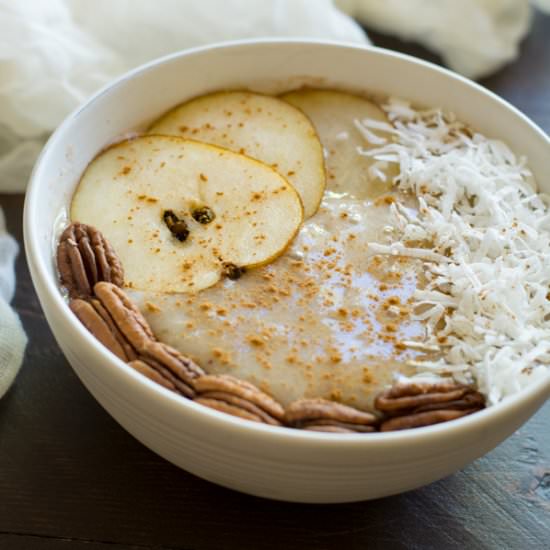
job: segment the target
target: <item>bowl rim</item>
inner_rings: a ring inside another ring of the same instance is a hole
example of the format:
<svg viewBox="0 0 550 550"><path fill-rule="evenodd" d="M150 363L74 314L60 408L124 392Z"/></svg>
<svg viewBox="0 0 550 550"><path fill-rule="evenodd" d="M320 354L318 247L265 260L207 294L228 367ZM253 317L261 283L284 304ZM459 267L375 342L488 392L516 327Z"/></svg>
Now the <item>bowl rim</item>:
<svg viewBox="0 0 550 550"><path fill-rule="evenodd" d="M550 369L546 376L498 403L476 413L448 422L408 430L362 434L345 434L317 432L264 424L239 418L208 408L172 392L141 375L109 351L87 331L81 323L77 323L55 280L46 275L48 271L38 252L40 244L33 230L34 213L39 206L38 197L42 170L49 151L83 112L91 108L102 97L138 75L181 58L205 53L244 47L287 45L301 46L305 45L363 51L408 62L439 73L449 79L465 84L515 113L534 132L547 143L550 151L550 139L542 129L514 106L491 91L465 77L445 68L410 55L374 46L341 41L314 39L261 38L219 42L178 51L152 60L126 72L102 87L68 115L50 136L36 161L30 177L24 202L23 225L25 251L35 289L41 302L46 297L68 330L92 353L99 354L102 361L112 365L114 375L120 377L137 392L144 392L151 401L162 401L179 414L198 414L211 425L236 434L267 437L277 442L339 448L387 444L395 445L421 439L432 443L440 438L456 435L464 430L487 429L498 416L512 414L528 401L537 399L546 394L546 399L550 398Z"/></svg>

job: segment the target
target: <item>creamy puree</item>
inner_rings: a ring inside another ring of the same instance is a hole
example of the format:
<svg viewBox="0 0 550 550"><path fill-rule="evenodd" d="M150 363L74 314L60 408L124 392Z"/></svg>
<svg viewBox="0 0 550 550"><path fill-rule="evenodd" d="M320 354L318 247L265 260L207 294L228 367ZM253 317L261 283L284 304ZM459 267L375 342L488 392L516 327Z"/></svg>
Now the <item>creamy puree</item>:
<svg viewBox="0 0 550 550"><path fill-rule="evenodd" d="M208 373L228 373L250 381L271 394L284 405L302 397L325 397L367 409L371 408L374 394L392 381L396 372L410 375L414 370L405 363L418 353L401 344L407 340L424 338L423 324L411 318L412 295L416 287L420 264L400 257L389 258L369 254L367 242L389 242L387 226L392 195L385 195L376 199L358 199L349 194L326 191L319 211L305 222L286 253L269 265L250 270L237 281L226 280L196 294L162 294L129 290L160 340L165 341L196 360Z"/></svg>

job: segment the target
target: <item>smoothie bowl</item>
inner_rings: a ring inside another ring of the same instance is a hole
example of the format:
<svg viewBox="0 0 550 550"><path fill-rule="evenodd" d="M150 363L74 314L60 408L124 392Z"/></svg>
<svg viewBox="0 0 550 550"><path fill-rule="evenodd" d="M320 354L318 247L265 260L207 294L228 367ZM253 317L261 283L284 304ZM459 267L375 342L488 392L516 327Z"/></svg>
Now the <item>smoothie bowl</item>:
<svg viewBox="0 0 550 550"><path fill-rule="evenodd" d="M96 399L129 432L158 454L196 475L228 487L264 497L307 502L341 502L374 498L409 490L445 476L494 448L532 415L550 395L550 317L548 255L550 220L547 199L550 143L542 131L504 101L459 76L412 58L377 49L307 41L251 41L198 49L167 57L133 71L97 94L60 126L48 143L34 169L25 206L25 242L31 274L49 324L71 365Z"/></svg>

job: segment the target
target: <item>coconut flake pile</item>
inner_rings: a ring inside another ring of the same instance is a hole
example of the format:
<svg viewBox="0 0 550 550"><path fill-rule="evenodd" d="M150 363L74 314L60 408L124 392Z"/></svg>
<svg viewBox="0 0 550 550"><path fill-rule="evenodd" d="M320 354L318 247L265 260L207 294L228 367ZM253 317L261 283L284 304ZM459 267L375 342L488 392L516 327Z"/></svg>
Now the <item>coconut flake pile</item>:
<svg viewBox="0 0 550 550"><path fill-rule="evenodd" d="M404 101L392 99L383 108L392 124L371 120L356 121L356 125L371 146L357 151L380 162L399 163L400 171L394 182L400 191L417 197L417 210L398 202L391 205L391 214L395 237L390 244L373 243L369 245L377 254L404 255L419 258L424 262L427 285L415 293L417 318L426 322L426 345L442 351L438 358L414 363L419 376L451 376L459 382L476 384L492 405L550 372L550 225L549 196L537 193L533 177L522 158L518 159L504 143L473 132L453 116L438 109L417 111ZM392 134L390 141L375 134L378 129Z"/></svg>

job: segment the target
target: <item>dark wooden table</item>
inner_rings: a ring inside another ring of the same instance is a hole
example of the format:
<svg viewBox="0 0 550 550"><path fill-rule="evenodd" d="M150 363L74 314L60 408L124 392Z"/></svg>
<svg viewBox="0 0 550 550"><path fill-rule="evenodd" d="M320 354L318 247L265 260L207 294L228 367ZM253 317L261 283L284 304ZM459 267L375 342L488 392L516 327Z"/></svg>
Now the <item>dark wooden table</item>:
<svg viewBox="0 0 550 550"><path fill-rule="evenodd" d="M372 549L550 549L550 402L545 405L522 429L491 453L453 476L413 492L376 501L344 505L300 505L262 500L217 487L172 466L149 451L119 427L83 388L59 349L47 325L31 283L25 259L20 255L17 264L18 289L14 302L30 338L23 368L15 385L0 402L0 550L61 550L70 548L86 550L131 549L288 549L321 548ZM550 133L550 17L537 16L531 36L523 43L520 59L482 84L504 96ZM7 215L9 229L22 244L21 223L23 196L0 195L0 202ZM437 61L423 49L372 33L375 43Z"/></svg>

